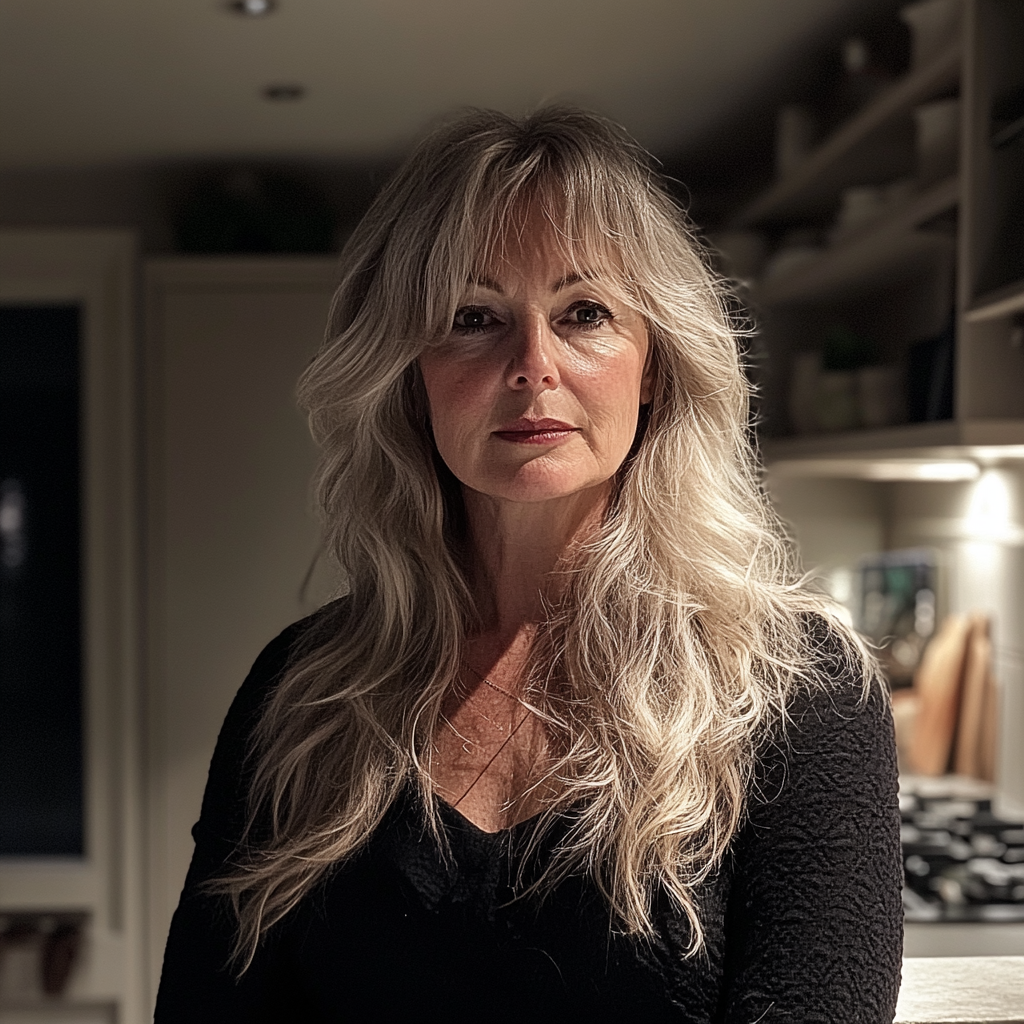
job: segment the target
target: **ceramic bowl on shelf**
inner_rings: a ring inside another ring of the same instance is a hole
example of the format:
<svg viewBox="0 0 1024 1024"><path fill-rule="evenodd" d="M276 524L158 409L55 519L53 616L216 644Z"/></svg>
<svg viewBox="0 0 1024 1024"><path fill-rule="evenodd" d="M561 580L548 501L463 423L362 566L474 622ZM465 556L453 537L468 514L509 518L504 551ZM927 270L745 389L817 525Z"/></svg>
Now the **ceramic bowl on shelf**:
<svg viewBox="0 0 1024 1024"><path fill-rule="evenodd" d="M909 204L917 193L918 185L916 178L899 178L882 185L860 185L848 187L841 192L839 209L833 226L828 233L827 239L830 245L840 244L863 229L879 222Z"/></svg>
<svg viewBox="0 0 1024 1024"><path fill-rule="evenodd" d="M770 280L782 278L801 267L818 259L824 253L824 248L817 239L806 236L804 232L795 233L792 240L784 240L781 246L768 260L764 269L764 280Z"/></svg>
<svg viewBox="0 0 1024 1024"><path fill-rule="evenodd" d="M888 211L889 205L884 187L875 185L862 185L846 188L842 193L834 233L839 233L844 236L878 220Z"/></svg>

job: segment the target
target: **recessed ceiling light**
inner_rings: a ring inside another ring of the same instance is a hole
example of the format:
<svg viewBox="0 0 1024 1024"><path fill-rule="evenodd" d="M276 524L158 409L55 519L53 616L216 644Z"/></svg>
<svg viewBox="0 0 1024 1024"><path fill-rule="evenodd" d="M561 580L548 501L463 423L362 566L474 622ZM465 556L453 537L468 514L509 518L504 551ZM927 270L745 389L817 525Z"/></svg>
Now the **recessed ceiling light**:
<svg viewBox="0 0 1024 1024"><path fill-rule="evenodd" d="M273 12L277 5L276 0L231 0L227 5L229 10L241 16L250 17L260 17L265 16Z"/></svg>
<svg viewBox="0 0 1024 1024"><path fill-rule="evenodd" d="M263 88L262 94L265 99L276 102L298 101L306 95L306 88L302 85L295 83L274 83Z"/></svg>

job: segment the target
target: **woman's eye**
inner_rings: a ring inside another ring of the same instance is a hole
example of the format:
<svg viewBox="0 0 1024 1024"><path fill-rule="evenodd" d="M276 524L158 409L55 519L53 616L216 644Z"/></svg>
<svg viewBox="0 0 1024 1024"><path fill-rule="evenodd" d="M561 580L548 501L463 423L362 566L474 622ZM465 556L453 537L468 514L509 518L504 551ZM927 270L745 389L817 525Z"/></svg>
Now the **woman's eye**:
<svg viewBox="0 0 1024 1024"><path fill-rule="evenodd" d="M455 313L453 324L453 330L464 332L469 332L485 330L497 324L498 320L488 309L476 307L462 307Z"/></svg>
<svg viewBox="0 0 1024 1024"><path fill-rule="evenodd" d="M611 311L597 303L589 302L575 305L567 312L566 319L570 324L588 327L598 326L613 318Z"/></svg>

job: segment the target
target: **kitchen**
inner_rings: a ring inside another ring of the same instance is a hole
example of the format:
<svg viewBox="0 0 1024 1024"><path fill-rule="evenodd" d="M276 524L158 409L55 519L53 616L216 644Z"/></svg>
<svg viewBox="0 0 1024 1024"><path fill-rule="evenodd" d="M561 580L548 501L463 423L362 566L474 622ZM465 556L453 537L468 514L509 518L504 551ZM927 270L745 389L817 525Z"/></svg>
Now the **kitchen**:
<svg viewBox="0 0 1024 1024"><path fill-rule="evenodd" d="M1020 5L1004 0L849 6L828 23L791 28L807 56L796 76L770 89L771 123L717 148L718 160L674 148L665 126L692 115L682 101L641 114L654 91L686 95L689 82L651 79L622 119L660 144L668 171L690 185L693 213L760 325L749 351L768 489L799 544L804 563L880 648L892 682L903 764L908 957L1024 956L1024 881L1018 882L1024 805L1024 656L1017 638L1024 620L1024 257L1021 253L1024 29ZM313 455L290 385L316 346L333 283L335 245L391 167L402 136L436 113L424 106L403 113L406 125L383 142L369 113L355 157L333 159L316 88L301 81L302 61L273 49L291 5L246 4L193 12L202 23L156 46L211 61L218 45L260 63L259 131L273 135L275 154L212 118L197 140L170 107L151 120L125 96L121 123L43 131L23 120L2 173L4 304L86 308L85 443L90 471L84 506L86 681L82 708L85 859L58 844L43 856L8 850L0 862L0 916L5 916L0 1019L45 1019L36 962L48 949L49 978L84 1020L145 1020L170 913L178 897L209 754L231 692L266 637L322 600L338 584L325 569L306 502ZM17 561L20 496L4 481L5 543ZM33 30L70 54L76 43L53 9ZM713 140L734 113L722 107L691 135ZM111 27L124 54L141 53L129 18ZM594 84L554 79L547 88L561 95L588 95ZM413 19L411 27L375 26L382 48L391 33L442 31ZM126 124L145 139L133 160L116 132ZM186 80L187 110L210 104L197 82ZM281 238L282 208L293 226L305 210L305 232ZM749 81L734 107L748 121L754 108ZM642 53L623 48L623 83ZM515 104L523 98L474 94L474 102ZM455 87L430 103L465 102ZM721 53L735 26L718 26ZM195 228L221 223L218 238Z"/></svg>

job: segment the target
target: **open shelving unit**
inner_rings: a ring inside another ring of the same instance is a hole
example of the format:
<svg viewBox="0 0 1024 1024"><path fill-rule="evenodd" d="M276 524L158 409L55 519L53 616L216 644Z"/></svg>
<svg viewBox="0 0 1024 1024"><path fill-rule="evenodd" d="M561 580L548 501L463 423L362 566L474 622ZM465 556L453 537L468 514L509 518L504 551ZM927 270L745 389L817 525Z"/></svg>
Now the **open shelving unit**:
<svg viewBox="0 0 1024 1024"><path fill-rule="evenodd" d="M923 188L882 217L750 287L750 300L762 325L763 357L758 371L761 394L762 448L767 463L834 456L884 458L959 452L961 457L1005 447L1010 457L1021 458L1024 441L1024 122L1014 103L1024 106L1024 5L1017 0L964 0L962 32L929 60L910 71L842 125L799 165L736 215L732 228L774 230L824 223L848 186L883 184L908 175L914 167L914 108L921 103L960 95L960 149L958 173ZM905 367L912 342L939 333L953 320L953 419L817 434L797 434L789 418L788 395L796 353L815 349L827 324L841 319L876 340L882 362Z"/></svg>
<svg viewBox="0 0 1024 1024"><path fill-rule="evenodd" d="M798 218L826 209L843 188L852 185L883 182L900 174L906 164L913 160L913 107L955 88L960 78L963 46L958 39L921 68L914 70L859 112L818 147L799 168L776 183L741 212L735 220L736 226L743 227Z"/></svg>

